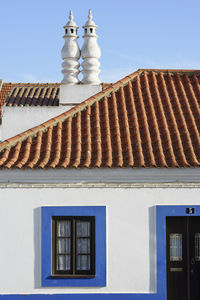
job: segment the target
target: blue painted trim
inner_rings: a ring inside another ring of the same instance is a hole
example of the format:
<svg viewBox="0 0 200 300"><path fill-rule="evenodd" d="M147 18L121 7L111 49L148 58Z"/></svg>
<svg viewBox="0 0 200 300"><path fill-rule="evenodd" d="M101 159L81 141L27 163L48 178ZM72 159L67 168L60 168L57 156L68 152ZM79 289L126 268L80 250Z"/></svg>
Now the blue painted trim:
<svg viewBox="0 0 200 300"><path fill-rule="evenodd" d="M0 299L4 300L49 300L47 299L54 300L166 300L166 216L184 216L188 215L185 212L187 206L156 206L156 219L157 251L157 294L129 294L123 293L119 294L98 294L55 294L51 295L47 294L17 295L0 295ZM195 214L189 216L200 216L200 206L193 206L195 209ZM46 230L45 227L42 229Z"/></svg>
<svg viewBox="0 0 200 300"><path fill-rule="evenodd" d="M194 207L195 209L195 213L190 215L189 214L190 217L195 216L200 216L200 206L194 206L190 204L191 205L183 206L157 206L156 209L156 222L157 234L156 232L157 240L157 295L162 299L167 299L167 288L166 267L166 217L169 216L188 216L186 213L186 208L189 207Z"/></svg>
<svg viewBox="0 0 200 300"><path fill-rule="evenodd" d="M163 298L158 298L157 295L153 294L116 294L112 293L114 294L45 294L47 295L43 294L21 295L0 295L0 299L5 300L125 300L163 300Z"/></svg>
<svg viewBox="0 0 200 300"><path fill-rule="evenodd" d="M67 206L63 207L59 207L42 207L42 277L42 286L45 287L88 287L92 286L99 287L106 286L106 206ZM66 278L56 278L51 276L51 238L52 216L95 216L95 258L96 274L95 278L72 278L74 279Z"/></svg>

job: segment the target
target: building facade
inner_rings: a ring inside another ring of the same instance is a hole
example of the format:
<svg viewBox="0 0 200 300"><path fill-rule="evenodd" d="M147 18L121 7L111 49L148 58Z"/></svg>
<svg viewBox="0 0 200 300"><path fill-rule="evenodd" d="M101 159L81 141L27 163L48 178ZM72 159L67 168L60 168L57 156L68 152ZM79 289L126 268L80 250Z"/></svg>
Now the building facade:
<svg viewBox="0 0 200 300"><path fill-rule="evenodd" d="M65 101L72 90L84 98L87 90L92 94L85 100L53 118L0 143L0 236L1 240L0 255L0 298L13 299L59 300L76 299L124 299L195 300L199 299L200 255L200 129L200 70L139 70L104 89L98 80L100 51L95 47L95 59L86 51L92 37L92 44L96 43L96 28L90 10L88 20L84 27L85 42L83 59L84 81L81 85L78 79L78 61L80 54L77 44L77 27L70 12L69 21L65 27L65 48L63 52L63 70L64 78L60 90L60 102ZM90 75L88 69L92 65L96 67ZM70 66L68 55L74 56Z"/></svg>

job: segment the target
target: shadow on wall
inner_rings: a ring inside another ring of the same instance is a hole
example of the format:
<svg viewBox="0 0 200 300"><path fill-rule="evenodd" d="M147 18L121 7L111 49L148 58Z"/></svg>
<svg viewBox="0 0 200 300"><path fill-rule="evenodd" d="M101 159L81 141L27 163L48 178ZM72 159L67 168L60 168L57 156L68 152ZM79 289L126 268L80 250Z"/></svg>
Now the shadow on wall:
<svg viewBox="0 0 200 300"><path fill-rule="evenodd" d="M34 214L33 218L34 222L34 288L41 288L41 208L39 207L37 208L35 208L33 214Z"/></svg>
<svg viewBox="0 0 200 300"><path fill-rule="evenodd" d="M149 281L149 291L155 293L157 288L156 285L156 243L156 207L150 207L149 210L149 260L150 264L149 268L150 272Z"/></svg>

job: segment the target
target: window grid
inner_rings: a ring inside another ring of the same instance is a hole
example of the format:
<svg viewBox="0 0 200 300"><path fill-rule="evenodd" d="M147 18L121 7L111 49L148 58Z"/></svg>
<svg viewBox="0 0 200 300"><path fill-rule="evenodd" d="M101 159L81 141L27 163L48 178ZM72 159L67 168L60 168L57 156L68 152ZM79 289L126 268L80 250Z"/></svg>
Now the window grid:
<svg viewBox="0 0 200 300"><path fill-rule="evenodd" d="M200 261L200 233L195 233L195 259L196 261Z"/></svg>
<svg viewBox="0 0 200 300"><path fill-rule="evenodd" d="M95 277L95 243L94 239L95 235L95 217L62 217L52 217L52 276L71 277ZM78 234L78 224L82 224L82 228L84 223L89 225L89 229L87 234ZM62 234L61 229L59 229L60 224L66 222L70 224L69 229L66 236L66 229L64 230L65 234ZM80 249L78 254L78 242L82 240L86 240L86 251ZM62 252L61 253L59 243L65 244L65 251L67 247L67 251ZM61 262L66 265L64 268L60 268ZM83 267L83 261L87 262L87 267ZM67 246L66 245L66 240L70 240ZM60 242L61 240L65 242Z"/></svg>
<svg viewBox="0 0 200 300"><path fill-rule="evenodd" d="M181 261L182 259L182 234L176 233L172 233L174 234L170 234L170 261Z"/></svg>

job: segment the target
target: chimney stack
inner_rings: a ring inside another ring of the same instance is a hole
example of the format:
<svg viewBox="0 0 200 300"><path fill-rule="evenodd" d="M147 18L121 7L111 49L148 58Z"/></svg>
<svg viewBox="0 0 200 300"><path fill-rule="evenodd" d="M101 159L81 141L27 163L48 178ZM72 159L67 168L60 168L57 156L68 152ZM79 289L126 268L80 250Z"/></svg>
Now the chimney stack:
<svg viewBox="0 0 200 300"><path fill-rule="evenodd" d="M74 105L83 101L94 95L102 90L101 82L98 77L100 64L98 60L99 60L101 53L97 41L98 36L96 34L96 30L97 26L92 19L92 14L90 9L89 12L88 19L84 27L84 42L81 51L81 56L83 60L82 65L82 73L83 77L81 83L78 78L80 63L79 65L80 54L80 50L77 41L78 38L77 33L78 26L76 24L73 20L72 10L70 11L69 20L65 27L64 25L65 32L64 39L65 39L65 43L62 50L62 58L64 61L62 64L63 69L62 70L64 77L61 83L60 90L60 105Z"/></svg>

